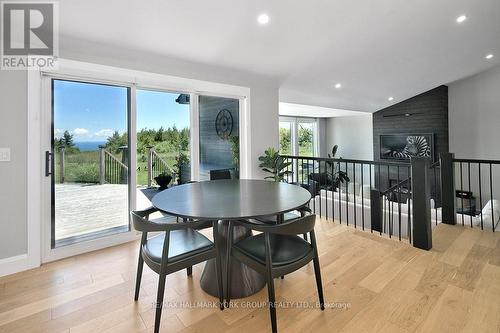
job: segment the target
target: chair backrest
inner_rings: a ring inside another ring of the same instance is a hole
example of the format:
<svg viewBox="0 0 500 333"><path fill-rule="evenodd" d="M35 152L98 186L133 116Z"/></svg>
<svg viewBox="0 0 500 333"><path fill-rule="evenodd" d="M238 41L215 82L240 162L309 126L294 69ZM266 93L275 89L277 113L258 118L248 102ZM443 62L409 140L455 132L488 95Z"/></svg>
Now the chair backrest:
<svg viewBox="0 0 500 333"><path fill-rule="evenodd" d="M218 170L210 170L210 180L217 180L228 179L232 179L231 174L231 170L229 169L220 169Z"/></svg>
<svg viewBox="0 0 500 333"><path fill-rule="evenodd" d="M178 223L175 216L167 216L160 218L152 220L148 219L149 215L153 213L158 210L154 208L150 208L140 211L131 211L130 214L132 219L132 223L135 230L148 233L146 232L168 231L193 228L193 229L199 226L204 225L208 222L206 221L200 220Z"/></svg>
<svg viewBox="0 0 500 333"><path fill-rule="evenodd" d="M307 233L313 230L315 225L316 215L312 214L313 215L308 215L294 219L285 221L285 222L278 224L260 224L252 223L248 222L238 221L238 223L248 228L253 230L275 234L288 235L298 235Z"/></svg>

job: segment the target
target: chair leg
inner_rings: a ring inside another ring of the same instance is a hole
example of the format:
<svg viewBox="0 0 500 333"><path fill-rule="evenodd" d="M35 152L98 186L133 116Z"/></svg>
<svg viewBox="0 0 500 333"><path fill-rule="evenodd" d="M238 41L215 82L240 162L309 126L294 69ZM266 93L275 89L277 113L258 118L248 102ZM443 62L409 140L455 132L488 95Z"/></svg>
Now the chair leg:
<svg viewBox="0 0 500 333"><path fill-rule="evenodd" d="M267 284L269 303L270 316L271 318L272 332L275 333L277 332L277 321L276 316L275 297L274 282L272 277L271 274L268 274L267 279Z"/></svg>
<svg viewBox="0 0 500 333"><path fill-rule="evenodd" d="M159 332L161 319L162 310L164 294L166 278L166 275L162 274L159 275L159 280L157 296L156 308L155 323L154 332L157 333Z"/></svg>
<svg viewBox="0 0 500 333"><path fill-rule="evenodd" d="M323 290L321 277L319 260L317 256L313 259L317 288L321 310L324 310L324 303Z"/></svg>
<svg viewBox="0 0 500 333"><path fill-rule="evenodd" d="M141 250L140 250L137 269L136 283L134 300L137 301L139 297L141 281L142 277L143 267L144 261L142 257Z"/></svg>
<svg viewBox="0 0 500 333"><path fill-rule="evenodd" d="M187 276L192 276L192 266L191 266L187 268L186 267Z"/></svg>

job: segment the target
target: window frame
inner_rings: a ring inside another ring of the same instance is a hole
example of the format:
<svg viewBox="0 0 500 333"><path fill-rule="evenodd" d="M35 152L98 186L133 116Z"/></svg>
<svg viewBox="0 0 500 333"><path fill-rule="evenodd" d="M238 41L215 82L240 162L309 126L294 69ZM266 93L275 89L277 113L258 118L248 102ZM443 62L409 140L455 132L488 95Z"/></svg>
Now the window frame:
<svg viewBox="0 0 500 333"><path fill-rule="evenodd" d="M300 123L306 123L313 124L313 157L319 157L319 129L318 118L306 117L301 117L279 116L279 122L286 122L291 123L291 156L299 156L298 131Z"/></svg>

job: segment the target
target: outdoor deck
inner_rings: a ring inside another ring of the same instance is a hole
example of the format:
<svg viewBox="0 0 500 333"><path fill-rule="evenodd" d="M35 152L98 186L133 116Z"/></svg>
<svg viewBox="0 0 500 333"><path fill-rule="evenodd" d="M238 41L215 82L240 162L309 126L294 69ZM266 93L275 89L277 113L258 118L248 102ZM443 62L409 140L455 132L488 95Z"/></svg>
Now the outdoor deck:
<svg viewBox="0 0 500 333"><path fill-rule="evenodd" d="M55 203L55 236L57 240L116 227L128 225L128 190L127 185L115 184L106 184L102 185L88 184L56 184L55 193L56 198ZM141 190L143 188L137 188L137 208L145 208L150 205L150 202Z"/></svg>

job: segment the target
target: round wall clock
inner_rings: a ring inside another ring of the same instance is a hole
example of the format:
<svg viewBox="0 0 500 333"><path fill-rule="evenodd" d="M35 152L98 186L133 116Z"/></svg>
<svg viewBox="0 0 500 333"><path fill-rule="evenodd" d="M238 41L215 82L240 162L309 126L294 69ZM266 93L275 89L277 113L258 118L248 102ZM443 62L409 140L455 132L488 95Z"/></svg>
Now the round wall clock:
<svg viewBox="0 0 500 333"><path fill-rule="evenodd" d="M226 109L222 109L217 115L215 123L216 131L217 135L221 138L224 139L228 139L232 132L233 128L233 119L232 115L230 111Z"/></svg>

